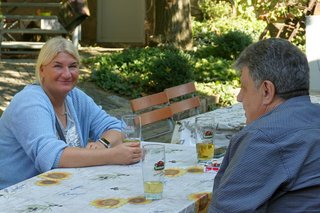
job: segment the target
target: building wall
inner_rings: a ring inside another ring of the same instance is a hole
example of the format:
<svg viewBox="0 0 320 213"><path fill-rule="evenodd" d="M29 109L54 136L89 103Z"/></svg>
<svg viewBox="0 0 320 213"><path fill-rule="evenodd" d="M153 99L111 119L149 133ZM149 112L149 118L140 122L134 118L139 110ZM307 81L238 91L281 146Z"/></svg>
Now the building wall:
<svg viewBox="0 0 320 213"><path fill-rule="evenodd" d="M91 0L88 2L91 15L82 24L81 43L86 44L97 44L100 46L116 47L131 46L143 46L145 42L145 32L144 28L145 10L145 0Z"/></svg>
<svg viewBox="0 0 320 213"><path fill-rule="evenodd" d="M145 0L110 0L106 1L104 0L98 0L97 5L98 5L97 12L97 42L113 44L127 43L138 44L144 44L145 38L144 26L145 12Z"/></svg>
<svg viewBox="0 0 320 213"><path fill-rule="evenodd" d="M97 44L97 38L96 40L97 30L97 0L88 0L88 5L90 12L90 17L89 17L82 23L81 28L81 39L80 43L83 44L93 45Z"/></svg>

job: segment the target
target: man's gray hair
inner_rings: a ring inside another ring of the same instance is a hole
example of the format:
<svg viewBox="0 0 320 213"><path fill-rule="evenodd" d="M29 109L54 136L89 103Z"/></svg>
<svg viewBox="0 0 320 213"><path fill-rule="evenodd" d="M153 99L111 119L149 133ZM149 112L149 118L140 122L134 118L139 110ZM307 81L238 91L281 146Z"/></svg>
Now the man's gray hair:
<svg viewBox="0 0 320 213"><path fill-rule="evenodd" d="M288 99L296 96L307 95L309 94L309 67L307 59L304 53L298 48L286 40L277 38L269 38L271 39L262 40L256 43L250 45L243 51L235 62L234 67L241 72L242 68L247 67L251 76L257 88L264 80L269 80L275 85L276 91L276 95L284 99Z"/></svg>

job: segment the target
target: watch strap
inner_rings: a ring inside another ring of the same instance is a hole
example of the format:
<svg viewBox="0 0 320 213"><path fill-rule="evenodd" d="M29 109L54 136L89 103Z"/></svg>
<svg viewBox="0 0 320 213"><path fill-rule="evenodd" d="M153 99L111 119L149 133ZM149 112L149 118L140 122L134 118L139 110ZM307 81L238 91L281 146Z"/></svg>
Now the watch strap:
<svg viewBox="0 0 320 213"><path fill-rule="evenodd" d="M107 139L103 138L99 138L98 141L103 144L106 148L111 148L111 144Z"/></svg>

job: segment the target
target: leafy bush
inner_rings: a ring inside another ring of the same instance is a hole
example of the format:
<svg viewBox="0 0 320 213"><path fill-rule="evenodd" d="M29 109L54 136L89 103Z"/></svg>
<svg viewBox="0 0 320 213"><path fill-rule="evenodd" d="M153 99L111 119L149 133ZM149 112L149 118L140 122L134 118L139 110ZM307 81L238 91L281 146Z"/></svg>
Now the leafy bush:
<svg viewBox="0 0 320 213"><path fill-rule="evenodd" d="M200 58L204 58L212 56L226 59L231 60L235 60L239 55L242 51L245 48L253 42L251 37L244 33L240 31L230 31L226 33L219 36L213 36L211 37L212 41L211 40L211 45L201 47L195 52L195 56Z"/></svg>
<svg viewBox="0 0 320 213"><path fill-rule="evenodd" d="M246 34L240 31L230 31L217 37L215 43L217 44L215 54L216 57L220 57L222 58L235 60L246 47L252 43L252 38Z"/></svg>
<svg viewBox="0 0 320 213"><path fill-rule="evenodd" d="M199 6L202 11L203 15L206 20L212 20L219 19L227 17L230 17L230 14L232 14L232 11L231 4L227 2L223 1L204 0L200 1L199 2Z"/></svg>
<svg viewBox="0 0 320 213"><path fill-rule="evenodd" d="M222 83L218 81L219 82L201 83L196 83L196 87L198 95L201 97L213 96L217 96L219 97L219 101L216 106L210 106L211 110L212 109L216 107L223 107L232 105L238 102L237 101L236 97L238 92L239 83L238 81L234 81L226 82Z"/></svg>
<svg viewBox="0 0 320 213"><path fill-rule="evenodd" d="M195 78L194 76L195 81L200 82L207 82L218 81L225 82L239 79L237 72L233 69L232 70L232 65L233 61L228 60L221 58L216 58L211 56L206 58L195 59L194 65L195 73L194 72Z"/></svg>
<svg viewBox="0 0 320 213"><path fill-rule="evenodd" d="M145 94L162 91L164 88L173 86L193 80L193 72L191 63L189 61L190 56L173 47L155 47L153 48L133 48L127 49L122 52L99 56L85 61L83 61L93 67L92 78L98 85L104 89L113 91L119 94L133 98L139 97Z"/></svg>
<svg viewBox="0 0 320 213"><path fill-rule="evenodd" d="M202 45L202 39L206 40L208 38L212 37L209 33L213 33L217 35L221 35L226 33L230 31L240 31L251 37L252 41L258 41L261 34L266 26L265 22L261 20L258 20L253 6L248 3L249 2L245 3L237 4L236 9L237 14L235 14L229 1L211 0L203 0L199 1L199 5L206 20L205 22L198 22L195 20L193 20L193 35L195 39L196 45Z"/></svg>
<svg viewBox="0 0 320 213"><path fill-rule="evenodd" d="M185 83L189 82L193 80L193 68L190 60L191 56L176 49L164 49L164 52L159 56L161 57L154 58L150 64L150 68L149 68L151 72L150 77L150 92L158 92L163 90L166 88Z"/></svg>

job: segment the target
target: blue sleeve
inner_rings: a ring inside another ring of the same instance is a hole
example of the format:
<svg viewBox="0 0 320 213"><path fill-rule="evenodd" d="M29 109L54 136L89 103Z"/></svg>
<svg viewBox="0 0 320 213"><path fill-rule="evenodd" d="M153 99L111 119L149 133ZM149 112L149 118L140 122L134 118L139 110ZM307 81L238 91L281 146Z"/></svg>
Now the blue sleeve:
<svg viewBox="0 0 320 213"><path fill-rule="evenodd" d="M8 123L14 136L21 145L21 146L30 159L34 162L35 168L40 172L44 172L56 167L59 161L59 157L64 149L67 145L62 141L57 139L54 125L55 119L53 109L47 96L40 90L25 90L24 92L20 93L13 99L7 112L11 114L12 116Z"/></svg>
<svg viewBox="0 0 320 213"><path fill-rule="evenodd" d="M222 166L215 179L212 198L211 207L211 212L228 212L231 210L234 212L263 212L265 207L263 206L272 195L279 187L282 184L288 180L288 176L282 163L280 156L280 150L276 145L272 144L272 141L261 132L257 131L252 134L240 134L233 138L230 143L227 154L224 159Z"/></svg>

